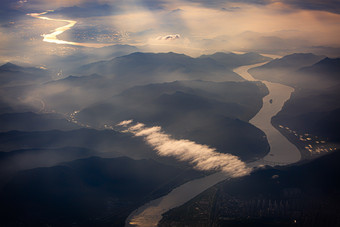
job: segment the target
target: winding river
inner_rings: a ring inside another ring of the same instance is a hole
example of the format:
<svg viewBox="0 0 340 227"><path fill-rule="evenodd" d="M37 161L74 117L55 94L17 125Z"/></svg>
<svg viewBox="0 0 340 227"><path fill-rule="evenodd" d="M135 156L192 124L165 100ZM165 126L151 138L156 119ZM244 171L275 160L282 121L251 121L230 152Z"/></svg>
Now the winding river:
<svg viewBox="0 0 340 227"><path fill-rule="evenodd" d="M290 99L291 93L295 90L292 88L281 84L262 81L267 87L269 91L269 94L263 98L263 105L259 112L250 120L250 123L262 130L266 134L270 147L270 151L264 158L248 164L251 167L255 167L261 165L269 165L273 166L278 165L285 165L297 162L301 159L301 155L298 149L292 144L277 130L271 125L271 118L277 114L282 108L285 102ZM180 206L187 202L207 189L220 182L229 178L228 174L221 172L219 172L208 176L190 181L176 188L166 195L150 202L137 209L130 214L126 221L126 226L134 226L147 227L156 226L162 217L162 214L173 208ZM248 72L249 69L263 65L267 62L263 63L238 67L233 71L249 81L256 81Z"/></svg>
<svg viewBox="0 0 340 227"><path fill-rule="evenodd" d="M258 164L279 165L285 165L297 162L301 159L301 155L299 151L296 146L289 142L287 138L282 135L277 129L275 129L271 123L271 118L277 114L282 108L285 102L290 99L291 94L294 90L294 88L284 85L277 83L273 83L266 81L260 81L265 84L269 91L269 94L263 98L263 105L259 112L249 121L252 124L263 131L266 135L270 146L270 152L262 159L254 163ZM244 66L234 69L234 72L240 75L245 79L249 81L256 81L248 72L249 69L263 65L264 63Z"/></svg>
<svg viewBox="0 0 340 227"><path fill-rule="evenodd" d="M251 167L262 165L285 165L297 162L301 159L300 151L272 126L271 122L271 118L277 114L282 108L284 104L290 97L294 89L288 86L276 83L272 83L267 81L261 81L268 87L269 94L263 98L263 105L259 112L250 120L250 123L262 130L266 134L270 147L270 152L263 158L254 162L246 164ZM192 180L174 189L168 194L155 200L149 202L131 213L126 221L126 226L139 226L143 227L156 226L161 219L163 213L173 208L180 206L219 182L229 178L228 174L223 172L219 172L199 179ZM77 21L60 19L52 19L45 16L49 11L41 13L33 13L28 15L39 19L62 22L67 24L54 30L52 33L43 35L43 41L58 44L68 44L80 46L95 47L101 47L110 45L112 44L103 44L85 43L71 42L58 39L57 36L70 29L77 23ZM248 69L265 64L267 62L258 64L244 66L234 69L234 72L238 74L246 80L251 81L257 81L248 73Z"/></svg>
<svg viewBox="0 0 340 227"><path fill-rule="evenodd" d="M64 22L66 23L66 25L59 27L52 31L52 33L47 34L43 34L43 41L45 42L57 44L65 44L78 46L89 47L94 47L99 48L112 45L114 44L110 43L87 43L73 42L59 39L58 36L75 26L78 22L73 20L59 19L55 19L44 16L50 12L53 12L53 10L48 10L48 11L40 13L31 13L26 15L39 19L51 21Z"/></svg>
<svg viewBox="0 0 340 227"><path fill-rule="evenodd" d="M48 11L40 13L32 13L27 15L40 19L52 21L64 22L67 24L66 25L56 28L52 33L48 34L43 34L42 36L44 37L43 41L46 42L58 44L66 44L77 45L79 44L75 42L71 42L58 39L57 36L72 28L72 27L78 22L73 20L57 19L52 19L48 17L44 16L46 14L50 12L54 12L51 10L49 11Z"/></svg>

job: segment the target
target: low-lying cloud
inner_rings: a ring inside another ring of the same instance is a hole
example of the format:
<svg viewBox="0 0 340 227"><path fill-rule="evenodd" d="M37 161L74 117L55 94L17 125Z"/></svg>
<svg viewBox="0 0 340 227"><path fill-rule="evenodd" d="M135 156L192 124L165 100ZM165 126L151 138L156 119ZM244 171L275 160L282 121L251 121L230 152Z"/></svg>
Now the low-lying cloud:
<svg viewBox="0 0 340 227"><path fill-rule="evenodd" d="M156 39L161 40L174 40L179 39L182 37L178 34L176 34L172 35L160 36Z"/></svg>
<svg viewBox="0 0 340 227"><path fill-rule="evenodd" d="M205 171L224 171L232 177L238 177L246 175L250 173L251 169L236 156L229 154L223 154L218 152L213 148L206 145L198 144L192 141L183 139L179 140L171 138L171 136L163 132L160 126L148 127L141 123L135 123L131 120L125 120L116 125L124 128L123 132L127 133L131 133L135 136L144 138L147 143L156 150L158 155L162 156L173 157L181 161L189 162L195 169Z"/></svg>

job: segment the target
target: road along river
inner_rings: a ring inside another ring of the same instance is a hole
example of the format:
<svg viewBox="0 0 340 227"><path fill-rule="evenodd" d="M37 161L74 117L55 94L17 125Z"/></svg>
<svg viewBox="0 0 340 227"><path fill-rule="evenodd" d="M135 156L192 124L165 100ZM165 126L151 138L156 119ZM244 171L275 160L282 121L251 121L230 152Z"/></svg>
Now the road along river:
<svg viewBox="0 0 340 227"><path fill-rule="evenodd" d="M294 89L290 87L276 83L272 83L265 81L261 81L267 86L269 93L267 96L263 98L263 105L261 109L250 121L250 123L262 130L266 134L270 147L270 152L262 159L248 164L248 166L253 167L261 165L285 165L297 162L301 157L299 150L291 143L271 125L271 118L277 114L282 108L284 104L290 97ZM227 173L219 172L208 176L188 182L176 188L166 195L150 202L137 209L130 214L126 221L126 226L136 226L147 227L156 226L163 216L161 215L171 209L182 205L212 186L231 177ZM265 64L265 63L243 66L235 69L234 72L237 73L246 80L252 81L256 81L248 72L249 69L255 67Z"/></svg>

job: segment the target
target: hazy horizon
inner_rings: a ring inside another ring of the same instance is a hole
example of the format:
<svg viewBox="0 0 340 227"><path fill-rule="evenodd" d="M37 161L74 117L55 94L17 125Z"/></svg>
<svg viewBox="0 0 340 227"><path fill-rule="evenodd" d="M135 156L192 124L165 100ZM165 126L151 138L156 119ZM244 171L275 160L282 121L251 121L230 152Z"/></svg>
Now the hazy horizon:
<svg viewBox="0 0 340 227"><path fill-rule="evenodd" d="M0 226L137 226L141 227L168 226L340 226L339 176L340 148L340 0L213 0L1 0L0 7L0 196L1 203Z"/></svg>
<svg viewBox="0 0 340 227"><path fill-rule="evenodd" d="M80 50L90 53L92 51L80 46L90 46L99 47L118 44L136 46L140 51L155 52L176 52L196 56L218 52L256 52L266 54L272 54L281 56L296 52L310 52L335 57L339 56L340 43L338 37L339 32L340 10L333 1L325 1L321 3L310 1L212 1L110 1L58 1L29 0L25 1L6 1L2 2L3 14L1 18L1 62L16 61L38 65L49 55L66 56L71 55ZM75 21L75 26L56 37L70 44L65 45L43 42L42 35L51 33L54 29L69 24L66 20ZM53 19L48 21L32 17L32 13L38 13L48 12L44 16Z"/></svg>

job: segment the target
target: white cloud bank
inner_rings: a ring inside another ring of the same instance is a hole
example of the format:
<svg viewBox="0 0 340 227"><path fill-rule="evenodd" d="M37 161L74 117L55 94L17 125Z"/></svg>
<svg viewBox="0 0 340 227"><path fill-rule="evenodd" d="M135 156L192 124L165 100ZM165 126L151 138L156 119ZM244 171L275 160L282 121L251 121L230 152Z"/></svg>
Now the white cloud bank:
<svg viewBox="0 0 340 227"><path fill-rule="evenodd" d="M180 39L181 36L179 34L176 34L172 35L160 36L156 39L161 40L173 40Z"/></svg>
<svg viewBox="0 0 340 227"><path fill-rule="evenodd" d="M246 175L250 173L251 169L236 156L229 154L223 154L215 151L215 149L205 145L198 144L192 141L182 139L178 140L172 138L163 132L159 126L147 127L144 124L140 123L133 124L133 120L121 121L117 126L126 128L123 132L130 133L139 137L144 137L145 141L156 150L158 155L163 156L173 157L181 161L188 162L193 165L196 170L209 171L213 170L226 172L228 174L232 177L238 177Z"/></svg>

